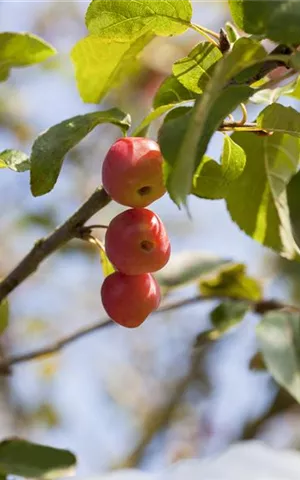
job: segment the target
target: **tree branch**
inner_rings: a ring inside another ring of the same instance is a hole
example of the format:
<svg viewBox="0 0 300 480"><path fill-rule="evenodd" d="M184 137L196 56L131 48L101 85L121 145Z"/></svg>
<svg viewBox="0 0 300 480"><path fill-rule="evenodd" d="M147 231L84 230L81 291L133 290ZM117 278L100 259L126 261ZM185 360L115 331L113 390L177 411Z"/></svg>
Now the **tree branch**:
<svg viewBox="0 0 300 480"><path fill-rule="evenodd" d="M110 198L103 188L99 188L89 198L67 221L47 237L37 241L32 249L21 261L14 270L5 277L0 283L0 302L37 269L41 262L67 242L78 235L80 229L84 224L88 220L95 214L110 202Z"/></svg>
<svg viewBox="0 0 300 480"><path fill-rule="evenodd" d="M85 327L74 332L47 346L22 354L9 357L0 361L0 374L9 374L12 366L32 360L36 359L40 359L51 354L57 353L65 347L89 334L115 324L108 318ZM238 298L222 297L211 297L199 295L164 304L152 314L154 315L165 312L169 312L181 308L202 302L216 300L221 301L230 299L238 301L242 299ZM267 299L256 302L249 301L249 305L254 313L263 314L272 310L284 309L287 311L291 311L300 313L300 307L298 307L287 305L272 299Z"/></svg>

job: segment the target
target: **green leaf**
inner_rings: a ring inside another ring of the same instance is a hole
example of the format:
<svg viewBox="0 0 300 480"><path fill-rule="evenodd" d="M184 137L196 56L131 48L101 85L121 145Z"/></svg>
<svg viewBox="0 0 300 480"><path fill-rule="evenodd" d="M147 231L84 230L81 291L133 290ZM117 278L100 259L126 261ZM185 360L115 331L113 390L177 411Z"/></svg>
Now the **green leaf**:
<svg viewBox="0 0 300 480"><path fill-rule="evenodd" d="M173 68L173 74L182 85L187 89L198 94L202 93L211 77L212 72L215 65L222 57L221 51L215 46L208 42L202 42L195 47L187 56L174 63Z"/></svg>
<svg viewBox="0 0 300 480"><path fill-rule="evenodd" d="M296 173L299 160L299 140L291 135L275 133L271 136L263 137L248 133L234 133L232 139L243 148L246 154L246 166L241 176L232 184L226 197L227 207L233 221L246 233L260 243L275 250L287 258L294 259L298 257L298 248L293 238L289 217L286 192L286 187L292 176Z"/></svg>
<svg viewBox="0 0 300 480"><path fill-rule="evenodd" d="M300 208L300 171L298 171L296 175L293 176L287 187L287 196L290 218L290 220L292 227L293 236L298 246L300 247L300 214L299 216Z"/></svg>
<svg viewBox="0 0 300 480"><path fill-rule="evenodd" d="M265 314L257 327L257 335L260 349L267 367L274 379L283 387L300 403L300 314L284 311L274 311Z"/></svg>
<svg viewBox="0 0 300 480"><path fill-rule="evenodd" d="M193 179L193 187L192 192L193 194L202 198L213 199L218 199L225 198L232 182L238 178L242 173L246 164L246 155L242 148L233 141L232 138L226 135L224 138L223 152L220 164L206 156L203 159Z"/></svg>
<svg viewBox="0 0 300 480"><path fill-rule="evenodd" d="M32 34L26 33L2 32L0 34L0 81L3 81L7 79L11 68L16 67L24 67L42 62L57 53L55 49L49 44L37 36Z"/></svg>
<svg viewBox="0 0 300 480"><path fill-rule="evenodd" d="M6 299L2 301L0 305L0 335L2 335L8 326L9 322L9 305L7 300Z"/></svg>
<svg viewBox="0 0 300 480"><path fill-rule="evenodd" d="M106 111L99 111L73 117L58 124L50 128L41 134L35 141L33 145L30 159L31 163L31 191L34 196L42 195L52 190L58 178L62 165L63 160L68 151L77 144L98 125L104 123L110 123L120 127L124 134L130 126L130 117L118 109L114 108Z"/></svg>
<svg viewBox="0 0 300 480"><path fill-rule="evenodd" d="M246 269L245 265L232 263L232 264L221 266L218 271L207 278L200 280L199 287L200 291L204 296L219 297L229 297L240 298L246 300L251 300L256 301L262 298L262 288L259 282L246 274Z"/></svg>
<svg viewBox="0 0 300 480"><path fill-rule="evenodd" d="M90 33L100 36L104 39L126 42L133 40L145 33L151 32L156 35L165 36L177 35L182 33L187 30L192 16L192 7L190 1L186 0L166 0L162 2L161 0L93 0L89 6L86 15L86 25Z"/></svg>
<svg viewBox="0 0 300 480"><path fill-rule="evenodd" d="M158 134L158 139L165 162L165 181L170 196L178 205L183 202L189 185L188 193L192 192L193 177L204 155L213 134L219 127L223 121L239 104L247 99L253 93L253 89L247 86L237 85L231 85L220 92L215 101L206 119L205 126L202 135L198 135L198 131L195 130L195 137L197 140L197 149L194 157L189 154L189 148L187 143L185 156L180 155L183 143L188 138L189 127L192 123L195 111L190 108L179 107L168 114Z"/></svg>
<svg viewBox="0 0 300 480"><path fill-rule="evenodd" d="M20 151L16 150L5 150L0 153L0 168L8 168L14 171L18 172L22 172L26 171L30 169L30 161L28 156L24 153Z"/></svg>
<svg viewBox="0 0 300 480"><path fill-rule="evenodd" d="M104 250L105 249L100 249L100 258L103 274L104 278L115 272L115 269L111 262L109 260Z"/></svg>
<svg viewBox="0 0 300 480"><path fill-rule="evenodd" d="M247 33L252 34L257 34L265 36L278 43L296 44L300 42L300 33L299 29L300 17L300 3L296 0L277 0L275 3L268 0L229 0L230 11L236 25Z"/></svg>
<svg viewBox="0 0 300 480"><path fill-rule="evenodd" d="M75 72L78 90L84 102L91 103L97 103L113 88L117 86L135 69L137 61L137 56L149 41L153 38L152 34L145 34L134 41L125 43L109 42L102 38L95 36L89 36L82 39L73 47L71 54L71 58L75 68Z"/></svg>
<svg viewBox="0 0 300 480"><path fill-rule="evenodd" d="M168 290L184 286L183 285L195 282L203 275L216 270L221 265L229 263L229 260L207 254L203 252L191 251L187 251L176 255L172 255L167 265L161 270L154 274L161 287Z"/></svg>
<svg viewBox="0 0 300 480"><path fill-rule="evenodd" d="M291 107L286 107L280 104L272 104L265 108L259 115L257 119L257 125L263 129L268 130L274 132L286 133L300 137L300 114L296 110Z"/></svg>
<svg viewBox="0 0 300 480"><path fill-rule="evenodd" d="M265 57L266 53L259 43L250 39L242 38L235 43L231 52L224 56L217 64L212 78L209 82L203 94L197 98L195 105L190 114L190 118L184 118L186 125L180 126L179 132L174 130L173 137L177 146L177 150L174 156L174 146L170 147L170 142L164 142L164 125L159 137L163 155L168 165L166 172L166 183L170 196L178 206L182 204L186 205L186 199L191 190L193 175L201 160L206 150L211 137L229 113L253 94L253 90L246 85L231 85L227 86L228 82L242 72L260 62ZM168 122L166 126L169 130L173 126ZM178 120L176 126L178 130Z"/></svg>
<svg viewBox="0 0 300 480"><path fill-rule="evenodd" d="M153 107L156 109L165 105L174 104L178 104L182 102L195 99L196 95L192 92L187 89L172 75L166 78L160 86L155 96L153 103Z"/></svg>
<svg viewBox="0 0 300 480"><path fill-rule="evenodd" d="M227 300L218 305L210 314L211 321L215 329L219 331L224 333L242 321L245 315L249 310L249 303L245 301Z"/></svg>
<svg viewBox="0 0 300 480"><path fill-rule="evenodd" d="M0 443L0 471L6 474L15 475L30 478L34 477L37 478L52 478L61 477L69 469L76 465L76 457L69 451L33 443L18 438L6 439Z"/></svg>

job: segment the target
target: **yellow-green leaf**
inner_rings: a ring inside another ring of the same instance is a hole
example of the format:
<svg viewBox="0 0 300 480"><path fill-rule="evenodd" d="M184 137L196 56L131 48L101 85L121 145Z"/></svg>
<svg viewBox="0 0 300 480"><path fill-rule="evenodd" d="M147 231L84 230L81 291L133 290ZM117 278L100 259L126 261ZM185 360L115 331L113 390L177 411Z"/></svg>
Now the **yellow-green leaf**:
<svg viewBox="0 0 300 480"><path fill-rule="evenodd" d="M192 14L192 7L189 0L114 0L93 0L89 6L86 15L86 24L89 32L105 39L125 42L134 40L142 34L149 32L162 36L168 36L180 34L187 30Z"/></svg>
<svg viewBox="0 0 300 480"><path fill-rule="evenodd" d="M245 265L232 263L234 264L221 266L217 272L204 279L201 279L199 286L200 291L204 296L219 297L230 297L256 301L262 298L262 286L257 280L247 275Z"/></svg>
<svg viewBox="0 0 300 480"><path fill-rule="evenodd" d="M77 84L78 89L84 102L91 103L97 103L113 88L120 84L125 77L135 68L138 54L153 37L152 35L146 34L131 42L120 43L116 42L110 42L100 37L94 35L83 38L72 48L71 57L74 65Z"/></svg>
<svg viewBox="0 0 300 480"><path fill-rule="evenodd" d="M104 250L102 249L100 249L100 259L103 273L104 277L106 277L113 273L114 273L115 269L114 267L108 258Z"/></svg>
<svg viewBox="0 0 300 480"><path fill-rule="evenodd" d="M42 62L48 58L56 54L56 50L48 43L37 36L30 33L0 32L0 81L6 80L9 75L10 69L14 67L24 67Z"/></svg>

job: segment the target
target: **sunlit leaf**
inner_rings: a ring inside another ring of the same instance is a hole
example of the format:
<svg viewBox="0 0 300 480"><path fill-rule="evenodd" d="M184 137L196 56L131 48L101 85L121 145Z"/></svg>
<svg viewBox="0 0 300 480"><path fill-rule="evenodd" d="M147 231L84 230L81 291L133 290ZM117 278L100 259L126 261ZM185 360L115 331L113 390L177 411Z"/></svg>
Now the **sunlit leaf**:
<svg viewBox="0 0 300 480"><path fill-rule="evenodd" d="M117 86L136 68L137 56L145 46L154 37L148 33L131 42L122 43L116 42L111 43L101 37L98 37L94 35L83 38L72 49L71 56L75 69L76 79L79 92L84 102L91 103L97 103L113 88Z"/></svg>
<svg viewBox="0 0 300 480"><path fill-rule="evenodd" d="M93 0L89 6L86 15L86 24L90 33L100 36L104 39L120 41L130 41L135 39L146 32L151 32L156 35L167 36L180 34L187 30L192 14L192 7L189 0L153 0Z"/></svg>
<svg viewBox="0 0 300 480"><path fill-rule="evenodd" d="M30 169L30 161L28 155L27 155L21 151L17 150L5 150L0 153L0 168L8 168L14 171L18 172L22 172L26 171Z"/></svg>
<svg viewBox="0 0 300 480"><path fill-rule="evenodd" d="M224 140L223 153L221 159L221 164L205 156L202 161L193 179L193 186L192 193L197 196L210 199L218 199L225 198L231 183L241 175L244 169L246 162L246 155L242 148L233 141L231 137L225 135Z"/></svg>
<svg viewBox="0 0 300 480"><path fill-rule="evenodd" d="M300 113L291 107L286 107L280 104L272 104L265 108L259 115L257 119L258 126L264 129L274 132L286 133L300 137Z"/></svg>
<svg viewBox="0 0 300 480"><path fill-rule="evenodd" d="M154 98L153 104L154 110L165 105L174 104L178 104L184 101L192 100L196 97L195 93L188 90L177 80L175 76L171 75L165 79L158 89Z"/></svg>
<svg viewBox="0 0 300 480"><path fill-rule="evenodd" d="M204 89L211 77L213 69L216 64L222 57L221 51L215 46L208 42L203 42L194 47L193 50L187 56L174 63L173 68L173 74L180 83L187 89L198 94L203 92Z"/></svg>
<svg viewBox="0 0 300 480"><path fill-rule="evenodd" d="M3 81L7 79L11 68L16 67L24 67L41 62L56 54L56 50L49 44L37 36L30 33L0 32L0 81Z"/></svg>

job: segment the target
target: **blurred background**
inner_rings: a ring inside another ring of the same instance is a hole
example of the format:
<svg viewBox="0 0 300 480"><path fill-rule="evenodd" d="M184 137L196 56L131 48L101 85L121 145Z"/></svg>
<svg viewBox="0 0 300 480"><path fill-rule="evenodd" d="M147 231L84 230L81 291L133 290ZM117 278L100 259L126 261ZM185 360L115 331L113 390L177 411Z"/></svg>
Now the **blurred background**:
<svg viewBox="0 0 300 480"><path fill-rule="evenodd" d="M261 438L271 445L300 447L300 411L294 400L276 386L265 371L249 371L249 361L256 352L255 328L258 318L249 314L243 322L221 340L210 345L198 357L193 351L194 338L210 326L209 313L216 303L206 302L152 317L139 329L131 331L112 325L70 345L58 355L14 366L11 377L0 379L0 436L19 435L35 441L72 449L79 457L78 474L97 473L124 466L155 470L183 458L200 458L220 451L229 444L240 439ZM37 134L56 123L78 114L116 106L130 113L135 125L148 112L156 88L170 72L172 63L186 54L200 39L194 32L172 39L158 39L145 50L140 62L140 67L122 88L113 92L100 106L83 104L76 89L74 74L69 55L72 46L85 35L84 14L89 2L55 1L0 1L0 31L31 31L53 44L59 52L57 56L41 65L13 71L8 82L0 84L0 151L9 148L25 150L28 154ZM19 287L10 297L10 326L1 340L1 355L17 354L37 348L105 317L99 294L103 277L98 252L81 241L73 241L46 261L37 273ZM55 189L43 197L33 198L30 193L28 173L19 174L5 169L0 172L1 220L0 275L5 276L38 239L67 218L93 191L101 182L101 163L109 146L120 134L116 127L105 125L97 128L68 155ZM300 267L282 260L247 237L231 222L223 201L190 200L191 220L166 195L152 206L168 228L173 250L173 264L185 257L192 261L200 256L210 255L246 264L250 274L260 278L264 285L265 295L299 304ZM217 31L230 18L226 2L193 2L195 22ZM112 203L94 218L93 223L107 223L121 208ZM195 283L170 293L170 300L197 294ZM218 159L223 138L217 133L210 144L209 155ZM256 107L249 107L250 117L254 118ZM154 138L158 122L151 130Z"/></svg>

